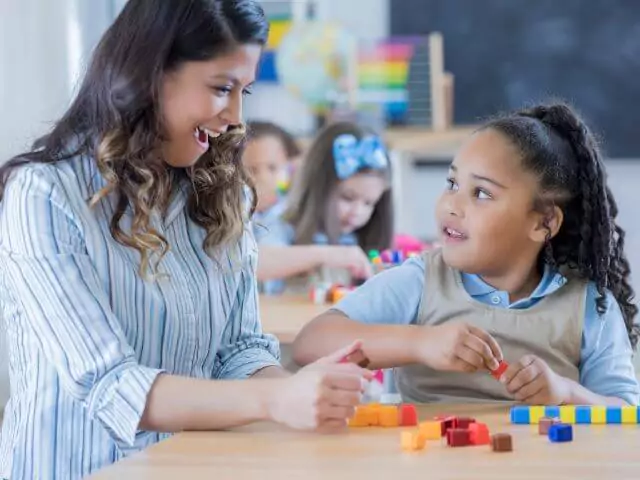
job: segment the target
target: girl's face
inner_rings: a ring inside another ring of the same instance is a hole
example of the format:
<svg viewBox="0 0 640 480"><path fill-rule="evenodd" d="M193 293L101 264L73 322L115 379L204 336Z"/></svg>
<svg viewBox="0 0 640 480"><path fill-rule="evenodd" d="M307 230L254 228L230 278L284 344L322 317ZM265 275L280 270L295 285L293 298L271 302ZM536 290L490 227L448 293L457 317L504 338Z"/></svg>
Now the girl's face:
<svg viewBox="0 0 640 480"><path fill-rule="evenodd" d="M338 223L340 234L349 234L359 229L368 223L376 205L385 191L388 187L387 182L380 174L373 172L361 172L339 182L331 195L329 205L335 213L335 221Z"/></svg>
<svg viewBox="0 0 640 480"><path fill-rule="evenodd" d="M162 84L160 100L164 125L168 138L163 147L164 159L170 166L182 168L192 166L209 148L210 137L214 138L226 132L229 127L240 124L242 117L242 98L253 81L261 53L261 47L257 45L244 45L238 47L230 53L207 61L185 63L176 70L166 74Z"/></svg>
<svg viewBox="0 0 640 480"><path fill-rule="evenodd" d="M543 245L546 234L541 227L542 215L533 209L538 187L536 176L522 169L517 150L498 132L487 130L475 134L458 153L451 166L445 190L437 203L436 212L443 248L444 261L452 267L462 271L488 276L506 275L515 268L534 261Z"/></svg>
<svg viewBox="0 0 640 480"><path fill-rule="evenodd" d="M278 197L277 192L278 186L278 182L286 176L289 161L285 147L280 139L272 135L267 135L250 141L247 146L243 156L243 164L254 180L258 197L258 202L257 211L263 211L276 203Z"/></svg>

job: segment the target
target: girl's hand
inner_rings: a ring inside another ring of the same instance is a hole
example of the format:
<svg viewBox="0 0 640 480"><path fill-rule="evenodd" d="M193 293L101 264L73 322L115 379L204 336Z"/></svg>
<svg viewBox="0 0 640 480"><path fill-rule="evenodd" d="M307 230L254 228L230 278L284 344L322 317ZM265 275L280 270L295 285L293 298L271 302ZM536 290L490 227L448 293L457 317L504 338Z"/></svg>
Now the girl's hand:
<svg viewBox="0 0 640 480"><path fill-rule="evenodd" d="M451 322L438 326L419 328L420 334L416 336L416 357L424 364L435 370L466 372L475 372L482 369L495 370L503 357L501 350L496 340L484 330L462 322Z"/></svg>
<svg viewBox="0 0 640 480"><path fill-rule="evenodd" d="M299 370L295 375L283 380L269 405L269 416L272 420L296 429L326 432L337 432L346 428L348 419L354 415L355 407L360 403L366 382L372 379L373 373L352 363L340 363L345 357L361 348L361 342L354 342L353 344Z"/></svg>
<svg viewBox="0 0 640 480"><path fill-rule="evenodd" d="M570 380L557 374L541 359L533 355L526 355L518 362L509 366L500 380L505 386L508 392L513 395L515 399L523 403L541 405L558 405L569 402L570 392Z"/></svg>
<svg viewBox="0 0 640 480"><path fill-rule="evenodd" d="M373 276L373 268L369 259L360 247L356 246L327 246L324 252L324 257L323 264L328 267L335 268L343 268L348 269L352 277L360 279L367 279Z"/></svg>

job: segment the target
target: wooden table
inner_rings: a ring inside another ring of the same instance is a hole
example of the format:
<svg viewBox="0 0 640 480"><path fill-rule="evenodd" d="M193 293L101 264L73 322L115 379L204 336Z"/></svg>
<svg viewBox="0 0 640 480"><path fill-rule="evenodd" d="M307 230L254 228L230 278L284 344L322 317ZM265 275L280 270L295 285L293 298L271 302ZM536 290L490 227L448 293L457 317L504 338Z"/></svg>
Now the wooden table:
<svg viewBox="0 0 640 480"><path fill-rule="evenodd" d="M442 412L470 416L487 423L492 433L510 432L514 440L514 453L493 453L488 446L451 448L438 441L429 443L424 451L407 453L400 450L400 429L351 429L348 434L331 436L292 432L274 425L261 424L226 432L180 434L99 473L92 480L148 480L273 479L336 480L372 479L397 480L413 479L490 480L555 479L606 480L636 479L640 477L640 427L619 425L604 426L586 425L574 426L574 443L551 444L546 437L538 436L535 426L509 425L507 407L468 406L436 407L420 407L420 417L424 420Z"/></svg>
<svg viewBox="0 0 640 480"><path fill-rule="evenodd" d="M260 312L263 329L265 332L275 335L281 343L286 344L292 343L298 333L306 323L327 310L332 306L328 305L316 305L306 296L299 296L284 295L280 296L260 296Z"/></svg>

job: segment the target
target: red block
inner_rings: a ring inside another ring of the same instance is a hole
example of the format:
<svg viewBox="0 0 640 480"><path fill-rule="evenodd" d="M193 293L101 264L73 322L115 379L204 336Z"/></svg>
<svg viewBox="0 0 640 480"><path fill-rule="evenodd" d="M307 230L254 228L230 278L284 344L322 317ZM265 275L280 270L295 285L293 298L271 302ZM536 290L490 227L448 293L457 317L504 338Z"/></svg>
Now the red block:
<svg viewBox="0 0 640 480"><path fill-rule="evenodd" d="M490 435L489 430L486 424L482 423L473 423L469 425L470 436L470 440L471 444L476 445L487 445L491 443Z"/></svg>
<svg viewBox="0 0 640 480"><path fill-rule="evenodd" d="M477 421L473 418L469 417L461 417L457 418L457 424L456 428L465 429L469 428L470 425L476 422Z"/></svg>
<svg viewBox="0 0 640 480"><path fill-rule="evenodd" d="M458 427L458 419L456 416L448 415L442 415L434 417L434 421L440 421L442 424L442 437L446 436L448 430Z"/></svg>
<svg viewBox="0 0 640 480"><path fill-rule="evenodd" d="M471 444L470 434L470 430L466 429L460 429L454 428L447 431L447 442L449 446L454 447L458 447L467 446Z"/></svg>
<svg viewBox="0 0 640 480"><path fill-rule="evenodd" d="M499 380L502 375L507 369L509 365L504 361L503 361L501 362L500 362L497 368L491 372L491 375L497 380Z"/></svg>
<svg viewBox="0 0 640 480"><path fill-rule="evenodd" d="M400 414L400 426L416 426L418 423L418 417L415 405L409 404L405 404L400 407L399 416Z"/></svg>

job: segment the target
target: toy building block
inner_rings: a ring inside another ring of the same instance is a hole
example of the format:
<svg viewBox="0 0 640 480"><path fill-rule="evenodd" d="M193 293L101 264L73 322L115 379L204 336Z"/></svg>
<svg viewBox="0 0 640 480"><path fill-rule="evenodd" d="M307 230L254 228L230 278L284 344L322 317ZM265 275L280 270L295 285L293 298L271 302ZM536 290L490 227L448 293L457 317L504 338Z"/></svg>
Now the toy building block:
<svg viewBox="0 0 640 480"><path fill-rule="evenodd" d="M423 450L426 444L426 440L419 432L413 431L405 431L401 433L401 446L402 450L407 451L416 451Z"/></svg>
<svg viewBox="0 0 640 480"><path fill-rule="evenodd" d="M443 435L446 435L447 431L451 429L455 429L458 428L458 418L455 416L448 416L450 417L446 417L443 421Z"/></svg>
<svg viewBox="0 0 640 480"><path fill-rule="evenodd" d="M457 423L456 428L464 429L468 429L470 425L476 422L477 421L473 418L469 417L458 417L457 419Z"/></svg>
<svg viewBox="0 0 640 480"><path fill-rule="evenodd" d="M576 406L576 424L588 424L592 423L591 420L591 406Z"/></svg>
<svg viewBox="0 0 640 480"><path fill-rule="evenodd" d="M622 411L621 407L617 406L607 406L606 409L606 424L618 424L622 423Z"/></svg>
<svg viewBox="0 0 640 480"><path fill-rule="evenodd" d="M544 416L552 418L560 418L560 407L558 406L544 406L545 412Z"/></svg>
<svg viewBox="0 0 640 480"><path fill-rule="evenodd" d="M560 421L565 424L575 424L576 420L576 407L572 405L564 405L560 407Z"/></svg>
<svg viewBox="0 0 640 480"><path fill-rule="evenodd" d="M544 406L530 406L529 409L530 424L538 424L541 418L545 417L545 410Z"/></svg>
<svg viewBox="0 0 640 480"><path fill-rule="evenodd" d="M530 424L530 407L524 406L515 406L511 408L510 415L511 423L516 424Z"/></svg>
<svg viewBox="0 0 640 480"><path fill-rule="evenodd" d="M472 445L485 445L490 444L490 435L489 430L486 424L474 422L475 423L470 424L468 429L470 433L470 441Z"/></svg>
<svg viewBox="0 0 640 480"><path fill-rule="evenodd" d="M310 298L311 302L318 305L322 305L328 302L328 298L329 290L327 287L321 286L316 286L311 288L310 293Z"/></svg>
<svg viewBox="0 0 640 480"><path fill-rule="evenodd" d="M379 426L384 427L397 427L399 422L399 414L397 406L389 405L384 405L378 408L378 412Z"/></svg>
<svg viewBox="0 0 640 480"><path fill-rule="evenodd" d="M567 424L559 423L550 426L548 433L548 437L551 442L558 443L571 442L573 438L572 431L572 426Z"/></svg>
<svg viewBox="0 0 640 480"><path fill-rule="evenodd" d="M500 433L492 435L491 440L491 447L494 452L509 452L513 450L513 443L512 438L510 434L503 433Z"/></svg>
<svg viewBox="0 0 640 480"><path fill-rule="evenodd" d="M505 361L501 361L503 362L500 362L497 368L491 372L491 375L497 380L501 379L500 378L508 368L509 365Z"/></svg>
<svg viewBox="0 0 640 480"><path fill-rule="evenodd" d="M638 424L638 407L634 406L623 406L621 409L621 419L623 424Z"/></svg>
<svg viewBox="0 0 640 480"><path fill-rule="evenodd" d="M538 431L540 435L548 435L549 430L552 425L560 423L560 421L556 418L555 418L544 417L540 419L538 426Z"/></svg>
<svg viewBox="0 0 640 480"><path fill-rule="evenodd" d="M402 426L416 426L418 423L418 417L415 405L409 404L405 404L400 406L399 413L399 424Z"/></svg>
<svg viewBox="0 0 640 480"><path fill-rule="evenodd" d="M361 349L358 349L340 360L340 363L354 363L363 368L367 368L370 363L370 361Z"/></svg>
<svg viewBox="0 0 640 480"><path fill-rule="evenodd" d="M348 424L351 427L366 427L370 426L370 415L368 407L365 405L359 405L361 406L356 406L354 416L349 419Z"/></svg>
<svg viewBox="0 0 640 480"><path fill-rule="evenodd" d="M452 428L447 431L447 444L452 447L458 447L467 446L471 445L471 437L469 429Z"/></svg>
<svg viewBox="0 0 640 480"><path fill-rule="evenodd" d="M606 406L591 406L591 424L606 424L607 419L606 410Z"/></svg>
<svg viewBox="0 0 640 480"><path fill-rule="evenodd" d="M428 421L420 423L419 428L420 433L428 440L437 440L442 437L443 421Z"/></svg>

